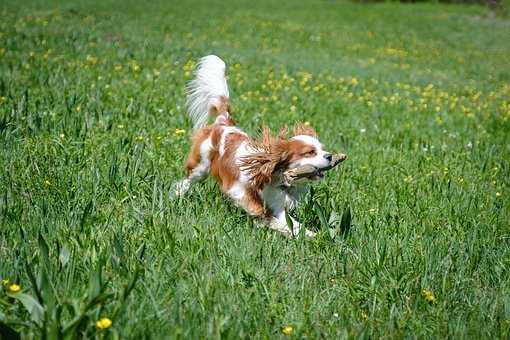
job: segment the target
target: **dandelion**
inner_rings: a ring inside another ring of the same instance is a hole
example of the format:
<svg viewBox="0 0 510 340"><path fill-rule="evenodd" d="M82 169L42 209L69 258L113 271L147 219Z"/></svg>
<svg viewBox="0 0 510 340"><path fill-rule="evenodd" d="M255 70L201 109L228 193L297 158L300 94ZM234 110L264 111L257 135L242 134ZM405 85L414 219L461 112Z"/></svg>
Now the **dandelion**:
<svg viewBox="0 0 510 340"><path fill-rule="evenodd" d="M90 55L88 55L86 56L86 60L90 65L94 65L97 64L98 60L98 58Z"/></svg>
<svg viewBox="0 0 510 340"><path fill-rule="evenodd" d="M423 290L422 288L422 295L425 299L426 301L430 303L434 303L436 302L436 298L433 292L429 290L424 288Z"/></svg>
<svg viewBox="0 0 510 340"><path fill-rule="evenodd" d="M122 124L118 124L117 127L119 129L124 129L125 126Z"/></svg>
<svg viewBox="0 0 510 340"><path fill-rule="evenodd" d="M112 322L109 318L105 317L104 317L102 318L96 322L96 326L97 328L103 330L101 329L106 329L112 326Z"/></svg>
<svg viewBox="0 0 510 340"><path fill-rule="evenodd" d="M183 129L181 129L177 128L176 130L175 128L174 134L177 135L181 135L186 133L187 132Z"/></svg>
<svg viewBox="0 0 510 340"><path fill-rule="evenodd" d="M289 325L286 326L282 328L282 333L286 335L291 335L293 332L293 327Z"/></svg>
<svg viewBox="0 0 510 340"><path fill-rule="evenodd" d="M144 136L140 135L139 135L135 137L135 140L139 142L143 141L144 140Z"/></svg>
<svg viewBox="0 0 510 340"><path fill-rule="evenodd" d="M66 138L65 137L65 134L63 133L62 133L58 136L62 139Z"/></svg>
<svg viewBox="0 0 510 340"><path fill-rule="evenodd" d="M11 284L7 286L7 290L11 293L17 293L21 290L21 286L17 284L13 283L14 284Z"/></svg>
<svg viewBox="0 0 510 340"><path fill-rule="evenodd" d="M140 71L140 65L136 62L138 61L132 60L130 64L131 68L134 72L136 72Z"/></svg>
<svg viewBox="0 0 510 340"><path fill-rule="evenodd" d="M49 187L51 184L52 183L48 180L44 180L43 184L45 188L46 187Z"/></svg>
<svg viewBox="0 0 510 340"><path fill-rule="evenodd" d="M496 197L498 197L498 198L502 196L503 195L499 192L496 192Z"/></svg>

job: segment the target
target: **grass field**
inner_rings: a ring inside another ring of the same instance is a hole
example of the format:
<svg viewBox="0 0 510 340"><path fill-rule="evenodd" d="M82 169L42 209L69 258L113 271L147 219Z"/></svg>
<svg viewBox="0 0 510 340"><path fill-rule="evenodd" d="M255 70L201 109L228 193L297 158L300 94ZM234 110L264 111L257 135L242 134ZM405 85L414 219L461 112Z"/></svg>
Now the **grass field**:
<svg viewBox="0 0 510 340"><path fill-rule="evenodd" d="M496 17L483 7L430 4L360 4L332 1L231 2L107 1L47 2L6 0L0 4L0 274L0 335L16 330L26 338L86 337L173 338L268 338L279 337L336 338L453 338L508 339L510 328L510 20ZM327 149L348 153L349 160L316 186L296 215L319 234L314 240L287 239L272 231L257 229L245 214L223 198L212 179L196 186L184 200L171 200L171 186L184 175L183 166L191 132L184 108L184 86L191 77L197 58L214 52L227 62L234 115L239 125L255 135L264 123L273 129L302 120L314 125ZM334 216L344 216L343 234Z"/></svg>

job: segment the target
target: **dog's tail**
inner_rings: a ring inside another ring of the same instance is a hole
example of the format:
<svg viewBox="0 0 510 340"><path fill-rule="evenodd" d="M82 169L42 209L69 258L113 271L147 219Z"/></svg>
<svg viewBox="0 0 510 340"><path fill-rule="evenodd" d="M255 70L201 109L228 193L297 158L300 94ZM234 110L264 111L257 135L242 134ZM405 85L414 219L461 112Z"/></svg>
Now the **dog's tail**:
<svg viewBox="0 0 510 340"><path fill-rule="evenodd" d="M218 57L214 55L210 55L200 59L195 74L195 78L187 85L187 92L188 96L187 101L188 113L194 125L195 130L206 126L209 116L216 116L225 113L228 118L229 107L229 93L225 75L225 63Z"/></svg>

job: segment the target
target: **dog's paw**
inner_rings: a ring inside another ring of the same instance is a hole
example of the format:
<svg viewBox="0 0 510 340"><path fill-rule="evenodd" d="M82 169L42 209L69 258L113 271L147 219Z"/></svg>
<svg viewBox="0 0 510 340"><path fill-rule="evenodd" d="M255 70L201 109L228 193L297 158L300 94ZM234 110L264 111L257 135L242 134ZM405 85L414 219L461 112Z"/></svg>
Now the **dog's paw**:
<svg viewBox="0 0 510 340"><path fill-rule="evenodd" d="M305 235L310 238L313 238L318 234L310 230L306 229L305 230Z"/></svg>
<svg viewBox="0 0 510 340"><path fill-rule="evenodd" d="M175 198L181 197L189 190L191 185L191 181L188 179L184 179L179 182L175 184L172 190L173 197L177 197Z"/></svg>

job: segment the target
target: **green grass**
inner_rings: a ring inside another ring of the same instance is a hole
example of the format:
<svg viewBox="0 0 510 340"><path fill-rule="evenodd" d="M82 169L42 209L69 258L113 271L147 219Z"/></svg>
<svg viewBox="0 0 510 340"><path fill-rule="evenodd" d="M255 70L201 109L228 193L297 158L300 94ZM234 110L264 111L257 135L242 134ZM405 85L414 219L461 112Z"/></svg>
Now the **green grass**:
<svg viewBox="0 0 510 340"><path fill-rule="evenodd" d="M0 277L11 281L0 289L0 323L30 338L43 336L109 337L262 338L285 337L281 327L292 326L292 337L324 338L508 338L510 331L510 20L493 16L483 7L430 4L357 4L333 1L297 2L148 2L17 2L10 0L0 4ZM302 119L314 125L327 149L348 153L349 159L315 188L296 215L320 235L312 240L289 240L274 232L255 228L250 218L223 198L212 179L196 186L183 201L171 200L171 186L182 176L191 130L184 111L184 87L198 58L213 52L227 61L234 117L242 128L255 135L264 123L275 129ZM341 214L349 206L353 214L349 233L333 237L318 215ZM113 327L99 331L94 324L102 317L112 318ZM20 284L22 293L9 293L12 282ZM423 289L433 292L436 302L428 302ZM22 300L33 308L29 314L23 306ZM185 135L176 134L175 129L186 129Z"/></svg>

